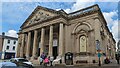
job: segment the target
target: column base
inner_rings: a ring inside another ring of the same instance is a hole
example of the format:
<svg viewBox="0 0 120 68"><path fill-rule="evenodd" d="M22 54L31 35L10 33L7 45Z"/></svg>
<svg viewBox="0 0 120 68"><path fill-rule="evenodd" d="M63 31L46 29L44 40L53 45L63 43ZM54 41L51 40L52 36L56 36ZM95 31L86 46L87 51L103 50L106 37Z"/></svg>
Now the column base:
<svg viewBox="0 0 120 68"><path fill-rule="evenodd" d="M38 57L34 56L33 57L32 55L31 60L37 60Z"/></svg>
<svg viewBox="0 0 120 68"><path fill-rule="evenodd" d="M26 57L27 60L30 60L30 57Z"/></svg>

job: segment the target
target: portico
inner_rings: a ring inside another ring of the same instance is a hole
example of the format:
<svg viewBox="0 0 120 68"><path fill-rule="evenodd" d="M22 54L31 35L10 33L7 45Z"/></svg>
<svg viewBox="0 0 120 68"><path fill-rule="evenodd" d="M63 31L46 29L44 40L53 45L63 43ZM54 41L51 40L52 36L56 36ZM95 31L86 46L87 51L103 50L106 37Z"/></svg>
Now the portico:
<svg viewBox="0 0 120 68"><path fill-rule="evenodd" d="M22 35L22 43L21 41L22 46L19 48L21 52L20 53L20 57L22 57L26 56L28 58L32 57L33 59L39 57L41 53L42 54L44 52L49 56L53 56L53 48L55 46L59 47L59 50L57 51L58 55L62 55L64 53L62 52L63 46L63 29L64 25L63 27L64 24L63 23L59 23L55 25L52 25L44 27L37 29L22 33L19 33L19 35ZM53 39L57 40L57 44L56 42L54 43L58 45L55 45L53 46ZM27 38L28 39L25 39L25 35ZM53 38L53 35L57 35L55 36ZM33 34L33 37L30 35ZM26 52L23 51L26 50ZM33 46L32 44L33 41ZM31 50L32 47L32 52ZM59 32L59 36L58 34ZM40 50L39 48L40 46ZM60 31L57 31L58 30Z"/></svg>

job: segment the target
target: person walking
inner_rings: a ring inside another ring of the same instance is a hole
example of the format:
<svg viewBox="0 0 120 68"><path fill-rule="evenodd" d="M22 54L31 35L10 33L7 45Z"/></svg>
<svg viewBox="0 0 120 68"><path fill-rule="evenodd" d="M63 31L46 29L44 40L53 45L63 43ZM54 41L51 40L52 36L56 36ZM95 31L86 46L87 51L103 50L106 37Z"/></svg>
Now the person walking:
<svg viewBox="0 0 120 68"><path fill-rule="evenodd" d="M116 58L118 65L119 63L119 54L115 54L115 58Z"/></svg>

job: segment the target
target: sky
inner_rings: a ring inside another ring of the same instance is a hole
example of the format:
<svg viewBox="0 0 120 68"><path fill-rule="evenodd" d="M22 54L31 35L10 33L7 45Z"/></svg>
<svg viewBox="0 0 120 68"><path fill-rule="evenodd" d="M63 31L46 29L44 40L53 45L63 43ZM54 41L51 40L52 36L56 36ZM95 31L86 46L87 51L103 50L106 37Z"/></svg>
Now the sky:
<svg viewBox="0 0 120 68"><path fill-rule="evenodd" d="M103 14L106 21L107 21L107 25L110 31L113 35L116 41L117 42L119 38L118 33L118 27L119 29L118 22L118 15L119 17L118 12L119 12L118 5L118 1L120 0L105 0L105 3L104 1L96 0L75 0L67 1L69 0L63 1L58 0L58 2L54 1L47 0L43 1L35 0L34 1L30 0L15 0L17 1L11 0L5 0L1 2L0 3L0 26L1 24L0 29L1 29L0 31L0 35L3 32L5 32L6 35L14 37L18 37L17 34L18 31L19 33L20 27L32 12L38 5L41 6L49 8L56 10L58 10L62 9L68 13L73 12L77 10L79 10L86 7L96 4L98 4Z"/></svg>

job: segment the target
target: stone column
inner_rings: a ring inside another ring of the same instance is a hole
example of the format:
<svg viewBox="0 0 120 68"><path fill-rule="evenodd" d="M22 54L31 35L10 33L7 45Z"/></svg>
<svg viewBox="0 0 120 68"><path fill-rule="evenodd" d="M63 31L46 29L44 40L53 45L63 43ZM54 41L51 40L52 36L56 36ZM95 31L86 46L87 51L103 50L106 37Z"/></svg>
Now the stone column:
<svg viewBox="0 0 120 68"><path fill-rule="evenodd" d="M46 29L42 28L41 35L41 43L40 48L41 46L40 51L40 56L44 51L44 42L45 30Z"/></svg>
<svg viewBox="0 0 120 68"><path fill-rule="evenodd" d="M31 41L30 43L31 39L31 32L28 32L28 36L27 39L28 37L27 41L27 45L26 56L28 59L30 56L30 47Z"/></svg>
<svg viewBox="0 0 120 68"><path fill-rule="evenodd" d="M53 56L53 26L51 24L50 28L49 37L49 51L48 55L51 56Z"/></svg>
<svg viewBox="0 0 120 68"><path fill-rule="evenodd" d="M22 41L20 51L20 57L23 58L24 47L25 39L25 34L22 34Z"/></svg>
<svg viewBox="0 0 120 68"><path fill-rule="evenodd" d="M59 30L59 56L62 56L63 54L63 23L60 23Z"/></svg>
<svg viewBox="0 0 120 68"><path fill-rule="evenodd" d="M17 58L20 57L20 45L21 37L19 33L18 38L18 42L17 46L16 55Z"/></svg>
<svg viewBox="0 0 120 68"><path fill-rule="evenodd" d="M32 58L37 57L37 35L38 31L36 30L34 30L34 39L33 46L33 50L32 57L34 57Z"/></svg>

